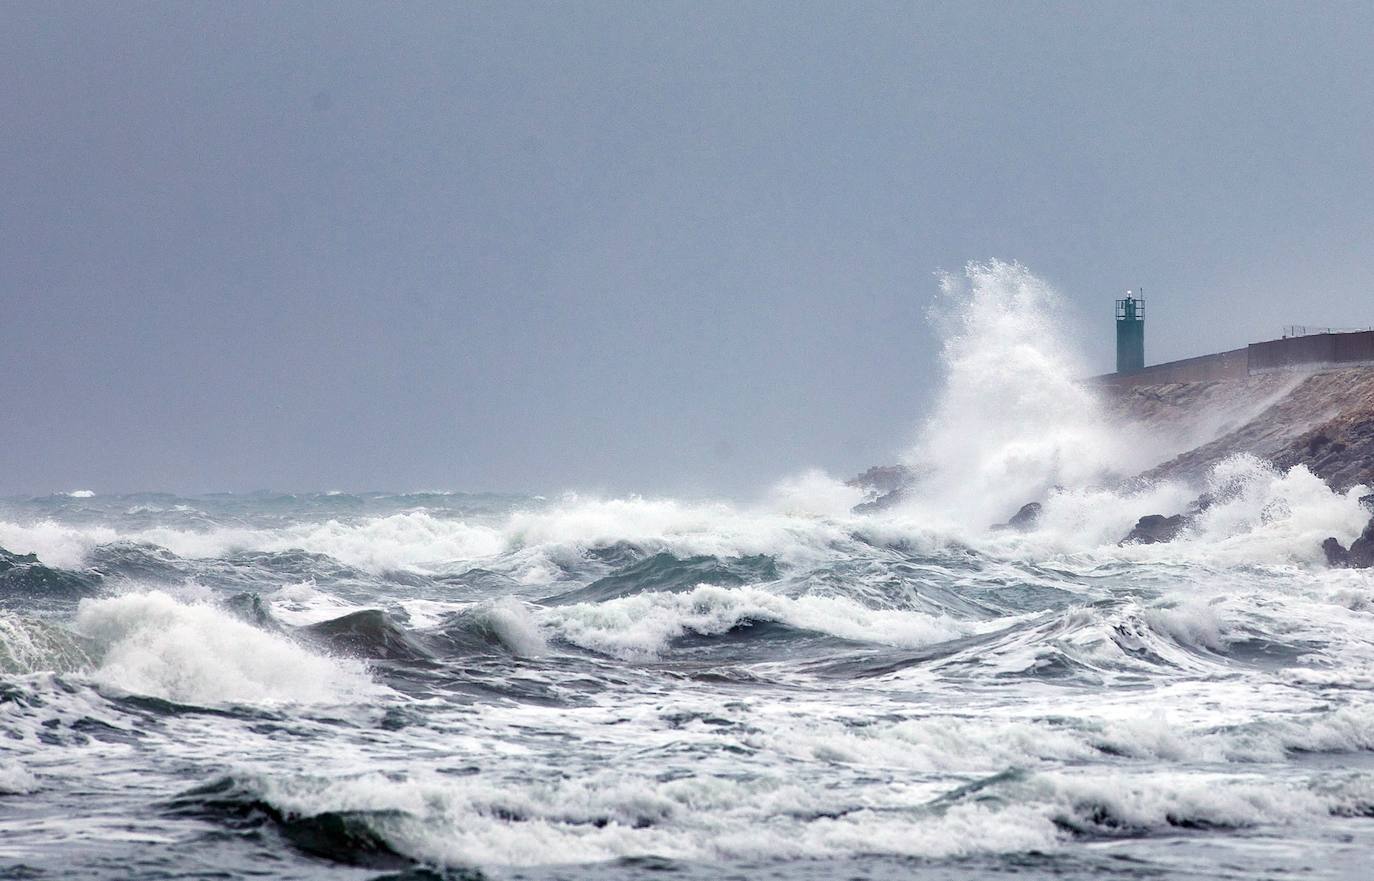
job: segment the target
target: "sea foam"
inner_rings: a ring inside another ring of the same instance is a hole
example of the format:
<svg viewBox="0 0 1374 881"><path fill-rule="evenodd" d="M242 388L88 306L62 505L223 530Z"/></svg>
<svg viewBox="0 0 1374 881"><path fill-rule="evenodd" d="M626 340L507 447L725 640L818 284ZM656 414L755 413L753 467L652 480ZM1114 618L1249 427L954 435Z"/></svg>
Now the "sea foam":
<svg viewBox="0 0 1374 881"><path fill-rule="evenodd" d="M74 628L96 644L97 664L90 677L99 684L120 691L149 695L185 703L205 705L266 702L339 702L365 696L376 691L360 664L314 654L285 637L255 627L212 605L182 603L162 592L148 592L81 601Z"/></svg>
<svg viewBox="0 0 1374 881"><path fill-rule="evenodd" d="M918 647L972 633L976 626L945 617L909 611L872 609L842 598L819 596L786 597L758 588L702 585L686 593L645 593L598 603L587 603L542 610L535 615L539 623L575 645L624 658L652 658L666 650L673 639L689 634L716 636L758 622L777 622L802 630L853 640L900 647Z"/></svg>

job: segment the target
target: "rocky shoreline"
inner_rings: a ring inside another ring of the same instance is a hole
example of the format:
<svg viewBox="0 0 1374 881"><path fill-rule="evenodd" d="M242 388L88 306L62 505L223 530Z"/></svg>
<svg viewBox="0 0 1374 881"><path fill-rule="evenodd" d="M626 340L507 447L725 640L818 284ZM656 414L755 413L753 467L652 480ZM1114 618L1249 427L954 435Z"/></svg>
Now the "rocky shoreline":
<svg viewBox="0 0 1374 881"><path fill-rule="evenodd" d="M1176 452L1130 479L1146 481L1173 479L1198 486L1213 466L1236 454L1251 454L1285 471L1301 464L1339 493L1358 485L1374 488L1374 367L1358 367L1307 373L1273 373L1238 381L1219 381L1103 389L1103 405L1109 419L1172 445ZM855 512L872 512L896 507L913 495L920 473L905 465L876 466L846 482L868 494ZM1214 500L1203 492L1186 510L1142 516L1120 544L1168 543L1178 537ZM1347 548L1332 536L1323 545L1328 564L1335 567L1368 568L1374 565L1374 520L1373 516L1361 535ZM1003 523L993 525L995 530L1030 531L1040 514L1041 502L1030 501ZM1373 493L1360 499L1374 513Z"/></svg>

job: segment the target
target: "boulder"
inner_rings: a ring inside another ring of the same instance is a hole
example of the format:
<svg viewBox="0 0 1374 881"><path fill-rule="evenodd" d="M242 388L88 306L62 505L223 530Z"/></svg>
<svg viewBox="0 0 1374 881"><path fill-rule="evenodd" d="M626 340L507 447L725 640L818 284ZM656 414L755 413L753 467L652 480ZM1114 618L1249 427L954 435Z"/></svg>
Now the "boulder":
<svg viewBox="0 0 1374 881"><path fill-rule="evenodd" d="M1348 565L1353 568L1369 568L1374 565L1374 518L1371 518L1362 531L1361 535L1351 544L1348 554Z"/></svg>
<svg viewBox="0 0 1374 881"><path fill-rule="evenodd" d="M1042 504L1038 502L1031 502L1021 507L1006 523L993 525L992 530L1013 530L1019 532L1028 532L1036 526L1043 510Z"/></svg>
<svg viewBox="0 0 1374 881"><path fill-rule="evenodd" d="M1328 565L1334 568L1346 567L1349 563L1349 551L1334 537L1328 537L1322 545Z"/></svg>
<svg viewBox="0 0 1374 881"><path fill-rule="evenodd" d="M876 495L882 495L909 486L918 476L911 468L899 464L891 466L873 466L863 473L846 481L846 485L870 491Z"/></svg>
<svg viewBox="0 0 1374 881"><path fill-rule="evenodd" d="M901 488L883 494L854 506L851 512L857 514L866 514L886 510L899 505L909 498L909 491L905 488Z"/></svg>
<svg viewBox="0 0 1374 881"><path fill-rule="evenodd" d="M1371 568L1374 564L1374 517L1372 517L1348 550L1334 537L1329 537L1321 544L1328 563L1331 567Z"/></svg>
<svg viewBox="0 0 1374 881"><path fill-rule="evenodd" d="M865 493L865 500L852 509L854 513L861 514L884 510L899 505L907 499L912 488L923 472L903 465L875 466L863 473L847 481L846 485L860 489Z"/></svg>
<svg viewBox="0 0 1374 881"><path fill-rule="evenodd" d="M1118 544L1148 544L1169 542L1174 540L1189 520L1182 514L1169 516L1155 514L1141 517L1129 533Z"/></svg>

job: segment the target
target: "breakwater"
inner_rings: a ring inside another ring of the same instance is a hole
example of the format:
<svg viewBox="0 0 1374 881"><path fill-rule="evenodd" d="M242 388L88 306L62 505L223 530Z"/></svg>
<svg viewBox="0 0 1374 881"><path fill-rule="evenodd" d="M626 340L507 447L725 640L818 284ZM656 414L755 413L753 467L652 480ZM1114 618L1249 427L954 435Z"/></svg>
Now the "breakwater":
<svg viewBox="0 0 1374 881"><path fill-rule="evenodd" d="M1324 333L1289 337L1250 344L1243 348L1152 365L1140 370L1096 376L1093 381L1106 387L1119 388L1183 383L1243 380L1251 376L1287 371L1311 371L1343 367L1374 366L1374 330L1344 333Z"/></svg>

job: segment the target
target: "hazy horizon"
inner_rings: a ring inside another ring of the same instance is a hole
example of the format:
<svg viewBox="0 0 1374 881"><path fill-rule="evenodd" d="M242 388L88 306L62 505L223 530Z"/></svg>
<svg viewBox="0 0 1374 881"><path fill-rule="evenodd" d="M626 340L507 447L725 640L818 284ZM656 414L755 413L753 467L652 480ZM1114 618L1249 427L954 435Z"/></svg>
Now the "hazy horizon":
<svg viewBox="0 0 1374 881"><path fill-rule="evenodd" d="M1361 5L1150 4L748 4L184 5L0 4L0 243L0 304L8 333L0 362L0 495L77 491L421 490L748 494L813 466L842 478L893 458L910 443L939 383L937 340L924 318L943 273L989 258L1019 261L1065 296L1065 320L1093 372L1112 369L1111 301L1126 288L1145 287L1150 363L1276 338L1285 324L1374 326L1366 288L1374 272L1371 160L1374 9Z"/></svg>

